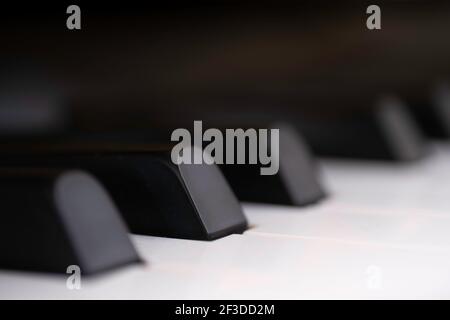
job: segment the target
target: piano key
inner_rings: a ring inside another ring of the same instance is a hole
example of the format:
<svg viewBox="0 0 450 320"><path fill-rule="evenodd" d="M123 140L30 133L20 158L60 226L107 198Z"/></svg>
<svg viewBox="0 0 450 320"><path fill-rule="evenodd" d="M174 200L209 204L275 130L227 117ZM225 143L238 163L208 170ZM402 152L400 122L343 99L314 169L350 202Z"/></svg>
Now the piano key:
<svg viewBox="0 0 450 320"><path fill-rule="evenodd" d="M450 138L450 85L445 81L434 86L428 96L412 103L412 109L415 119L420 125L424 132L431 137L435 138L446 139Z"/></svg>
<svg viewBox="0 0 450 320"><path fill-rule="evenodd" d="M449 161L450 149L444 143L432 145L430 156L421 161L412 163L406 166L372 162L327 160L322 163L324 180L333 195L335 200L343 204L354 206L364 210L396 213L400 210L408 212L448 216L450 205L447 200L450 190Z"/></svg>
<svg viewBox="0 0 450 320"><path fill-rule="evenodd" d="M14 166L19 164L23 166L39 166L78 167L91 172L99 178L114 198L132 233L202 240L212 240L234 233L241 233L246 229L247 223L239 203L220 171L215 165L199 164L174 164L171 159L171 149L167 147L135 144L106 144L90 143L80 144L68 142L64 144L52 143L44 144L18 145L2 148L0 164L4 166ZM194 147L194 152L202 152Z"/></svg>
<svg viewBox="0 0 450 320"><path fill-rule="evenodd" d="M260 170L260 165L240 164L231 165L227 164L220 166L226 178L239 199L242 201L302 206L312 204L324 199L326 194L321 182L319 174L319 169L312 156L306 144L301 137L291 125L281 123L274 123L271 128L279 130L279 171L273 175L261 175Z"/></svg>
<svg viewBox="0 0 450 320"><path fill-rule="evenodd" d="M300 236L327 237L349 241L359 241L375 243L385 243L418 247L427 246L442 250L450 248L450 239L447 235L450 221L448 198L450 184L447 175L450 156L450 148L443 144L433 146L432 154L422 161L403 166L377 162L337 161L326 160L323 164L324 178L333 196L316 207L303 209L277 207L245 206L245 212L254 225L250 231L283 235L287 234ZM439 188L436 188L436 181L440 181Z"/></svg>
<svg viewBox="0 0 450 320"><path fill-rule="evenodd" d="M109 195L93 176L81 171L65 171L50 169L25 169L0 169L0 191L2 195L0 222L0 268L66 273L67 268L72 265L78 266L83 275L92 274L141 261L130 240L127 229Z"/></svg>
<svg viewBox="0 0 450 320"><path fill-rule="evenodd" d="M450 226L450 217L430 214L421 214L399 209L397 214L383 214L383 210L373 211L363 210L359 211L352 206L336 205L331 201L320 206L306 209L294 208L288 209L284 207L248 205L244 206L244 210L252 224L252 228L247 231L248 233L319 238L353 242L388 245L412 248L428 248L432 250L450 252L450 238L447 233Z"/></svg>
<svg viewBox="0 0 450 320"><path fill-rule="evenodd" d="M95 298L114 299L300 299L304 298L331 299L370 299L446 298L450 297L448 274L450 263L450 256L423 250L410 250L380 245L371 245L359 243L346 243L324 239L317 239L245 235L234 235L212 242L203 242L142 236L134 236L135 243L139 251L150 263L144 266L136 266L114 272L101 278L83 280L83 290L67 290L64 285L65 279L0 272L0 280L9 290L0 292L0 298L89 299Z"/></svg>
<svg viewBox="0 0 450 320"><path fill-rule="evenodd" d="M360 112L356 111L350 115L341 116L337 115L333 118L317 120L299 119L299 128L315 153L323 156L334 157L406 161L419 159L427 153L426 144L421 132L409 112L403 105L401 101L394 97L387 96L380 98L370 112Z"/></svg>
<svg viewBox="0 0 450 320"><path fill-rule="evenodd" d="M7 75L0 73L0 140L5 140L29 137L41 137L60 134L68 129L72 113L66 99L64 86L58 83L58 79L50 76L48 70L40 68L38 64L33 63L29 61L16 65L16 59L7 59L1 62L3 68L8 70Z"/></svg>

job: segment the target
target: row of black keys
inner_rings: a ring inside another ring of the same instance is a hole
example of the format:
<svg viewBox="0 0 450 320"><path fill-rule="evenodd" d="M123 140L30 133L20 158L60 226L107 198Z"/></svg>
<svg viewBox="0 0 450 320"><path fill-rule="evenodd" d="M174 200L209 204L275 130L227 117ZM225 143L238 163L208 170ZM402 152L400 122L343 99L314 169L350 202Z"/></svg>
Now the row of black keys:
<svg viewBox="0 0 450 320"><path fill-rule="evenodd" d="M288 152L280 156L280 171L275 176L261 176L259 165L223 165L223 172L216 165L200 164L173 164L171 157L171 147L151 144L91 142L92 141L36 144L24 143L3 146L0 158L0 187L2 195L2 222L0 226L0 263L1 267L65 272L68 265L77 264L86 275L115 266L139 260L127 236L127 229L136 234L202 240L212 240L234 233L243 233L248 225L236 195L242 200L297 205L303 205L319 201L324 195L306 150L292 132L282 129L280 147Z"/></svg>
<svg viewBox="0 0 450 320"><path fill-rule="evenodd" d="M238 200L302 206L312 204L324 198L326 193L318 179L314 161L295 127L282 125L280 129L280 171L274 176L261 176L258 165L223 165L220 170L216 165L200 165L174 164L170 157L171 148L152 144L94 142L90 139L80 142L52 143L5 143L0 150L0 191L2 195L0 233L0 267L6 268L58 272L64 272L69 265L78 264L85 275L139 261L139 257L129 239L128 230L136 234L202 240L212 240L234 233L243 233L248 225ZM316 150L341 156L411 160L424 154L425 142L406 111L398 106L391 105L375 110L363 120L333 129L333 125L302 127L301 131Z"/></svg>

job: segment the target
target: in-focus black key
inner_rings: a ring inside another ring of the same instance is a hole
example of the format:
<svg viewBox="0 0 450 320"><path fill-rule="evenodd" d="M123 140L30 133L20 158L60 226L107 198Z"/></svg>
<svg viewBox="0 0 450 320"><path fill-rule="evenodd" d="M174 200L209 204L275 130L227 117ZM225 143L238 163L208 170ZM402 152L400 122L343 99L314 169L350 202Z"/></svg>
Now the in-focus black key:
<svg viewBox="0 0 450 320"><path fill-rule="evenodd" d="M81 171L67 171L43 169L0 169L0 191L2 195L0 219L0 268L65 273L69 265L78 265L83 274L92 274L131 263L139 262L139 258L130 240L126 226L114 204L105 190L93 176Z"/></svg>
<svg viewBox="0 0 450 320"><path fill-rule="evenodd" d="M78 167L91 172L99 178L115 200L131 231L137 234L203 240L211 240L234 233L241 233L247 229L247 222L239 203L217 166L202 164L174 164L171 160L170 147L152 147L148 145L120 145L93 144L77 145L68 143L64 145L42 145L36 148L28 155L30 148L25 152L6 152L0 159L2 165L17 165Z"/></svg>
<svg viewBox="0 0 450 320"><path fill-rule="evenodd" d="M350 116L341 117L337 116L331 118L318 120L304 119L299 119L299 127L314 152L323 156L387 160L408 161L417 159L425 155L427 150L425 141L419 128L409 112L396 97L383 97L372 109L361 112L356 112Z"/></svg>
<svg viewBox="0 0 450 320"><path fill-rule="evenodd" d="M318 169L310 152L304 141L295 129L287 124L282 122L271 125L272 129L279 129L279 169L277 173L273 175L261 175L261 165L247 164L236 164L232 165L228 164L221 165L221 168L237 197L242 201L279 204L300 206L307 205L317 202L325 197L325 192L320 182Z"/></svg>

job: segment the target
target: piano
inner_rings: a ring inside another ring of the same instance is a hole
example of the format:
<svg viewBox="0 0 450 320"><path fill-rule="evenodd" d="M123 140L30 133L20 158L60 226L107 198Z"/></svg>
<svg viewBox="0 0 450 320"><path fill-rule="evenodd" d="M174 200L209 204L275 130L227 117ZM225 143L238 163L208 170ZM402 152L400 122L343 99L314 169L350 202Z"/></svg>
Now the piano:
<svg viewBox="0 0 450 320"><path fill-rule="evenodd" d="M441 2L380 2L382 29L369 31L365 25L367 3L268 5L232 4L111 5L108 9L81 3L81 30L68 30L64 23L67 16L64 6L17 8L12 6L0 24L0 191L0 299L71 299L232 300L365 299L450 299L450 60L450 6ZM279 171L265 177L254 164L186 164L173 162L171 133L178 128L192 129L195 120L222 133L230 129L279 129Z"/></svg>

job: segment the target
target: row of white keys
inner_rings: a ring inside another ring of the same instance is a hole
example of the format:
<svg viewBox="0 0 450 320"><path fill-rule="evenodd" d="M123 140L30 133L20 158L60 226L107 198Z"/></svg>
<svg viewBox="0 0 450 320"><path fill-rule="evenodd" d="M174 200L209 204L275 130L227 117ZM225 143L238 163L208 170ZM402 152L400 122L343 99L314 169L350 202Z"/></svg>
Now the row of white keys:
<svg viewBox="0 0 450 320"><path fill-rule="evenodd" d="M137 246L142 255L149 261L147 265L130 267L91 279L83 280L81 290L67 290L64 277L48 277L9 272L0 274L0 298L110 299L254 299L367 298L375 299L398 298L441 298L450 297L449 256L426 251L417 251L386 246L349 243L329 240L268 236L234 235L212 242L204 242L135 236Z"/></svg>
<svg viewBox="0 0 450 320"><path fill-rule="evenodd" d="M450 145L433 145L430 156L419 161L408 164L398 164L367 162L327 161L324 166L324 179L337 205L342 204L363 208L368 210L375 209L382 212L400 213L405 212L420 213L445 216L450 214L450 204L448 200L450 193Z"/></svg>
<svg viewBox="0 0 450 320"><path fill-rule="evenodd" d="M331 198L324 200L321 204L304 208L285 208L273 206L247 205L245 209L246 214L255 225L247 232L260 235L269 234L297 236L365 243L383 244L450 252L450 211L442 209L450 206L450 147L439 146L430 157L420 162L404 167L397 167L392 164L344 162L334 163L329 161L324 164L325 179L330 187ZM439 180L438 172L445 172ZM428 206L419 206L421 202Z"/></svg>
<svg viewBox="0 0 450 320"><path fill-rule="evenodd" d="M450 217L432 217L421 214L387 214L360 211L356 208L349 206L349 210L342 206L335 206L331 203L317 208L306 209L296 208L288 208L253 205L244 206L246 214L252 222L252 228L246 232L247 234L262 235L283 235L324 239L328 239L359 243L382 244L400 247L421 248L450 254Z"/></svg>

